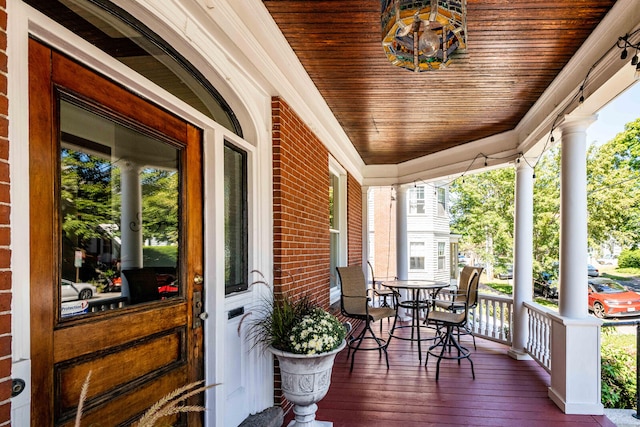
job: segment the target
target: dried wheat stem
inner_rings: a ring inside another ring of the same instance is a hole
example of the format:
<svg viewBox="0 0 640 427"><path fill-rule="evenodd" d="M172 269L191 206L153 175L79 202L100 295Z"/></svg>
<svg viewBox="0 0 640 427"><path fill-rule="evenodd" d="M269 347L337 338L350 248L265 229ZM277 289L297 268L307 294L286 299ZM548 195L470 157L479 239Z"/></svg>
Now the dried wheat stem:
<svg viewBox="0 0 640 427"><path fill-rule="evenodd" d="M92 371L90 370L87 375L83 384L79 400L75 422L75 427L81 427L81 420L83 412L83 408L86 397L88 393L88 389L91 375Z"/></svg>

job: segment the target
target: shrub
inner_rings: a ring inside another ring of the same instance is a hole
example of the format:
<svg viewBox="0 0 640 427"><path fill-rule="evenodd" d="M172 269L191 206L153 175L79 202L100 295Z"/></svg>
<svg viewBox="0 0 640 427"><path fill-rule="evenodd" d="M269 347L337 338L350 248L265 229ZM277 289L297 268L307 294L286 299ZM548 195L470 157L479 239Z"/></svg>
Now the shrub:
<svg viewBox="0 0 640 427"><path fill-rule="evenodd" d="M636 361L635 336L631 335L629 339L625 339L603 327L601 354L601 377L602 381L601 392L601 400L604 406L608 408L629 409L635 409L637 384L636 383Z"/></svg>
<svg viewBox="0 0 640 427"><path fill-rule="evenodd" d="M634 250L626 250L622 251L618 258L618 268L640 268L640 249L636 249Z"/></svg>

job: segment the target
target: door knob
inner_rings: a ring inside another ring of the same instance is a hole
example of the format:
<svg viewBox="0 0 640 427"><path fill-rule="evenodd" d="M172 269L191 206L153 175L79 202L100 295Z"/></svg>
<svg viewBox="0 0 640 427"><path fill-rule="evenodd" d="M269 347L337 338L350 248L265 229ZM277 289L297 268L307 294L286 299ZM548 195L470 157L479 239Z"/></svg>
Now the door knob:
<svg viewBox="0 0 640 427"><path fill-rule="evenodd" d="M196 274L194 278L194 283L198 285L202 284L204 281L204 279L202 275L198 274Z"/></svg>

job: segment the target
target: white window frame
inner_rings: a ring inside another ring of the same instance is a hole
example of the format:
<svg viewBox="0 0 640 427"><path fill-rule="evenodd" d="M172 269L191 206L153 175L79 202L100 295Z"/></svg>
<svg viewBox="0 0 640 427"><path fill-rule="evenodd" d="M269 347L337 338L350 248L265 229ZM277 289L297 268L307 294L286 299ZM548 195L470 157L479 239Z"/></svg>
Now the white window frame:
<svg viewBox="0 0 640 427"><path fill-rule="evenodd" d="M445 187L438 187L436 188L437 206L437 212L438 216L446 216L447 214L447 191ZM441 197L441 193L442 195L442 200Z"/></svg>
<svg viewBox="0 0 640 427"><path fill-rule="evenodd" d="M332 260L331 264L337 266L347 266L348 257L347 222L347 175L346 170L330 155L328 167L330 176L333 175L338 178L338 185L337 198L334 193L334 212L337 222L337 227L330 229L331 237L338 234L338 242L337 253L329 253ZM336 270L330 271L331 282L330 285L330 303L332 304L340 300L340 286ZM335 286L331 285L335 282ZM335 207L337 203L337 210Z"/></svg>
<svg viewBox="0 0 640 427"><path fill-rule="evenodd" d="M446 269L446 242L444 241L438 241L437 244L437 271L441 271Z"/></svg>
<svg viewBox="0 0 640 427"><path fill-rule="evenodd" d="M409 271L417 271L422 272L426 270L426 253L427 249L426 242L422 241L410 241L409 244ZM416 267L418 268L412 266L412 258L422 258L422 267ZM421 245L421 253L415 254L413 248Z"/></svg>
<svg viewBox="0 0 640 427"><path fill-rule="evenodd" d="M410 188L408 193L409 205L409 215L426 215L426 192L424 186L415 186L417 187ZM420 197L418 197L420 192L422 193ZM419 207L421 207L421 212L419 208Z"/></svg>

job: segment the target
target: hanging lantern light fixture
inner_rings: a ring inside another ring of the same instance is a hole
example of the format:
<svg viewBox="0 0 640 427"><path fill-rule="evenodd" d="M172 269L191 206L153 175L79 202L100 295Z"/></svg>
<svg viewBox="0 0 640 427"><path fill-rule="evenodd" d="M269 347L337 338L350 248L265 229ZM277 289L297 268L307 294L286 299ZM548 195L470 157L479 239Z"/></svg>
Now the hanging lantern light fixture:
<svg viewBox="0 0 640 427"><path fill-rule="evenodd" d="M381 9L382 43L384 51L391 63L397 66L418 72L445 68L449 63L454 52L466 49L466 0L381 0Z"/></svg>

